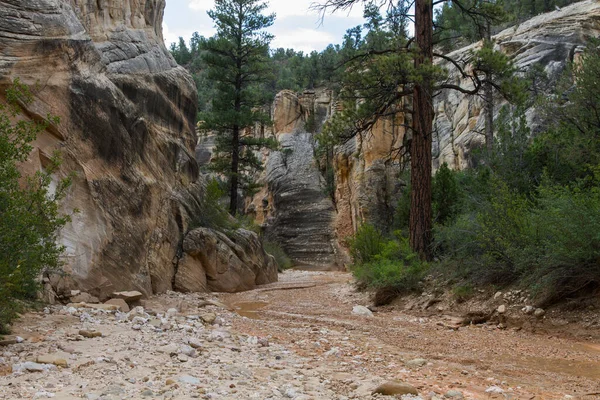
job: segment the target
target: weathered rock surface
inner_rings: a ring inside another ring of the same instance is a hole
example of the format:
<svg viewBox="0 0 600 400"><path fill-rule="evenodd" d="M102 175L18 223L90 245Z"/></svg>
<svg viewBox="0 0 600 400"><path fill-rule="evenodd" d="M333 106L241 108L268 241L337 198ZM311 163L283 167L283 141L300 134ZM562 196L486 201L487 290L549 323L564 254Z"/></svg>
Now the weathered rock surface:
<svg viewBox="0 0 600 400"><path fill-rule="evenodd" d="M591 0L586 0L552 12L540 15L513 27L509 28L494 36L495 47L510 56L514 61L517 69L524 72L535 66L542 66L550 81L542 90L551 91L566 66L577 57L588 40L600 34L600 2ZM469 166L471 150L484 144L484 123L483 100L478 96L468 96L452 90L444 90L435 100L434 106L436 113L433 150L434 169L446 161L450 168L463 169ZM472 58L472 53L482 47L480 42L448 54L466 66ZM441 64L450 71L450 82L468 88L473 88L472 83L463 79L455 68L447 64ZM526 112L528 123L534 132L539 123L535 107ZM507 103L496 95L495 104L495 118L502 106Z"/></svg>
<svg viewBox="0 0 600 400"><path fill-rule="evenodd" d="M204 212L198 206L197 196L201 195L198 166L193 153L196 145L195 118L197 97L195 85L189 73L175 62L164 45L161 28L165 0L104 0L100 1L68 0L0 0L0 102L7 86L17 77L34 88L34 103L23 106L24 115L32 119L42 119L49 113L61 117L60 125L52 125L36 139L34 150L23 168L27 174L44 168L53 151L60 149L64 160L59 176L75 171L77 175L71 192L65 201L64 210L68 212L75 208L80 210L62 232L60 240L67 248L66 276L52 276L45 280L48 302L55 295L63 299L73 296L72 303L105 301L115 291L137 291L136 298L173 289L174 285L187 290L206 290L206 276L185 275L187 259L180 260L183 237L194 214ZM256 263L265 252L248 238L249 243L239 244L246 251L259 253L245 256ZM248 277L235 277L234 271L227 277L237 282L220 284L230 289L250 286ZM245 266L256 273L254 281L267 283L274 280L273 274L259 271L256 265ZM177 265L183 266L176 279ZM79 289L81 293L71 294L71 289Z"/></svg>
<svg viewBox="0 0 600 400"><path fill-rule="evenodd" d="M265 157L266 169L261 179L265 186L252 200L248 208L254 215L257 222L263 225L266 237L273 241L280 243L295 265L305 268L328 269L338 269L341 264L334 226L336 212L334 203L325 191L325 183L314 157L314 134L306 131L306 122L310 114L313 122L312 130L317 131L331 112L331 93L327 91L308 91L299 96L290 91L283 91L276 96L273 107L274 129L273 133L279 140L282 150L270 152Z"/></svg>
<svg viewBox="0 0 600 400"><path fill-rule="evenodd" d="M65 201L65 210L80 209L62 232L61 242L67 246L67 281L57 278L50 281L55 290L77 288L103 299L113 291L135 289L146 294L170 289L174 268L171 261L175 256L180 230L176 222L180 210L173 194L196 178L198 169L193 156L196 89L190 75L175 63L164 45L161 30L164 1L109 0L94 2L79 0L2 0L0 4L0 95L16 76L34 88L35 102L24 106L24 113L31 119L43 118L49 113L61 116L61 124L52 126L38 137L25 169L29 172L42 169L54 150L61 149L64 160L60 175L74 170L77 174L71 193Z"/></svg>
<svg viewBox="0 0 600 400"><path fill-rule="evenodd" d="M364 222L368 222L383 230L387 230L394 219L394 213L400 196L401 190L406 184L401 178L402 166L402 156L401 147L405 139L405 121L403 115L399 115L395 118L385 119L377 122L371 131L359 135L340 146L336 148L333 166L335 173L335 196L337 212L336 227L337 237L341 240L354 234L359 226Z"/></svg>
<svg viewBox="0 0 600 400"><path fill-rule="evenodd" d="M209 290L220 292L233 292L252 289L257 285L270 283L277 280L277 266L272 256L266 254L256 233L242 229L240 229L229 235L206 228L197 228L187 234L183 243L183 250L185 254L178 266L175 278L175 289L184 292L196 292Z"/></svg>

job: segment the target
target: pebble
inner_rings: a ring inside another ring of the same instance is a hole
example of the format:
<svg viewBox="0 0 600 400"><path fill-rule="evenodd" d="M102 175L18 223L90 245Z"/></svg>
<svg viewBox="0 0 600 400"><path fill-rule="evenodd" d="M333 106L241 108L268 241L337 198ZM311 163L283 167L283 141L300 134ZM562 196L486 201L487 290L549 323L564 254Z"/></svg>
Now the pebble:
<svg viewBox="0 0 600 400"><path fill-rule="evenodd" d="M416 368L425 366L429 362L425 359L419 358L405 362L408 367Z"/></svg>
<svg viewBox="0 0 600 400"><path fill-rule="evenodd" d="M500 394L504 393L504 390L501 388L497 386L489 386L485 391L485 393L496 394Z"/></svg>
<svg viewBox="0 0 600 400"><path fill-rule="evenodd" d="M522 312L528 315L530 315L534 313L535 309L533 306L525 306L522 310Z"/></svg>
<svg viewBox="0 0 600 400"><path fill-rule="evenodd" d="M455 390L451 390L447 392L446 393L444 396L446 398L457 399L459 400L464 399L464 394L463 396L462 392Z"/></svg>
<svg viewBox="0 0 600 400"><path fill-rule="evenodd" d="M103 336L101 332L97 331L81 330L79 330L79 335L80 335L86 338L92 338L101 337Z"/></svg>
<svg viewBox="0 0 600 400"><path fill-rule="evenodd" d="M546 314L545 310L541 308L537 308L534 312L534 316L537 318L541 318Z"/></svg>

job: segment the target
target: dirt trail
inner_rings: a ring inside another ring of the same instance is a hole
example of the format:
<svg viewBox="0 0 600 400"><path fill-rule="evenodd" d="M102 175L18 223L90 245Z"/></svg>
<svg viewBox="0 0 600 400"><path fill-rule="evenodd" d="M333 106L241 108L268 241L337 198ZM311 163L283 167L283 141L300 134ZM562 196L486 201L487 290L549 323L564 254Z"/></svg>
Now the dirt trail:
<svg viewBox="0 0 600 400"><path fill-rule="evenodd" d="M452 389L460 391L467 398L557 399L568 398L600 398L600 344L513 330L502 330L490 325L472 325L453 330L443 326L443 317L424 317L413 316L392 307L378 311L371 317L352 314L353 305L369 305L368 297L353 290L351 275L344 273L291 271L280 275L281 282L271 286L271 290L261 290L221 296L222 300L231 305L243 318L233 319L233 328L238 331L261 336L271 335L273 340L310 359L313 366L325 367L340 377L351 376L365 387L387 380L396 379L415 385L423 395L432 392L443 395ZM350 396L355 390L338 379L338 391ZM280 286L290 288L297 284L301 289L273 290ZM504 393L489 393L489 389L495 386Z"/></svg>
<svg viewBox="0 0 600 400"><path fill-rule="evenodd" d="M418 388L419 396L403 396L403 400L480 399L533 399L600 398L600 377L600 345L597 340L583 341L481 325L448 329L442 316L423 317L388 307L368 316L353 314L353 306L370 304L366 294L354 291L351 276L345 273L290 271L280 275L280 282L240 294L184 294L171 292L148 300L128 313L59 306L28 314L15 323L15 333L22 337L21 342L0 347L0 399L119 400L124 399L273 399L315 400L384 399L379 395L371 395L374 389L387 381L398 380Z"/></svg>

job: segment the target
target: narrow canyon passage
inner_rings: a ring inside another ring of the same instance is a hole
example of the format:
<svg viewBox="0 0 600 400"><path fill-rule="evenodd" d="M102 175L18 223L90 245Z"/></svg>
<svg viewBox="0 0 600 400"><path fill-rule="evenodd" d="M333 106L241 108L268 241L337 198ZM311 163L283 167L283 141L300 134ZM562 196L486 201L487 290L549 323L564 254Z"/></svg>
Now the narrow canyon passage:
<svg viewBox="0 0 600 400"><path fill-rule="evenodd" d="M380 309L371 317L353 314L353 305L369 305L367 294L354 291L351 275L347 273L290 271L280 275L280 282L264 289L220 297L245 317L233 319L233 329L252 335L273 337L273 341L281 343L297 354L309 358L311 367L326 370L337 393L350 397L367 395L380 383L390 380L398 380L416 386L423 399L429 393L445 394L453 390L462 392L465 398L474 399L492 398L531 399L600 398L600 347L597 337L585 342L569 338L508 329L500 330L494 325L471 325L454 330L447 327L445 316L422 317L405 313L400 307ZM540 331L548 329L548 323L541 322Z"/></svg>

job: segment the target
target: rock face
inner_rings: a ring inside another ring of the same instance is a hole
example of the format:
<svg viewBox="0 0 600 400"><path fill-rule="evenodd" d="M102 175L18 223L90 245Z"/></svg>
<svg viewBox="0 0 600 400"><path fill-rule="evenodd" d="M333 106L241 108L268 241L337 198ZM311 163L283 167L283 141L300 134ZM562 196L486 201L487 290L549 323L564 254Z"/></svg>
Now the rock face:
<svg viewBox="0 0 600 400"><path fill-rule="evenodd" d="M389 227L404 184L401 173L403 164L402 156L394 152L409 139L403 126L410 121L404 121L402 116L397 116L394 120L390 119L379 122L372 130L337 148L334 163L336 191L335 201L337 210L336 231L339 240L353 234L361 222L367 221L380 228ZM589 38L600 36L600 2L590 0L576 3L561 10L540 15L517 26L505 30L494 37L496 48L504 52L514 59L517 69L525 72L534 66L542 67L550 81L540 90L551 91L564 69L582 50ZM452 169L464 169L470 166L470 155L473 149L482 145L484 141L484 122L483 101L479 96L470 96L447 89L435 97L434 102L436 113L434 124L433 163L434 171L445 161ZM481 43L477 43L449 54L467 68L474 51L480 48ZM450 71L449 83L458 84L466 88L472 88L469 81L463 79L455 68L448 64L441 64ZM539 123L535 107L527 111L528 122L534 133ZM497 118L500 108L507 103L496 95L495 113Z"/></svg>
<svg viewBox="0 0 600 400"><path fill-rule="evenodd" d="M402 180L403 160L401 147L405 138L404 119L401 114L396 117L379 121L370 132L366 132L352 139L345 144L336 148L334 159L335 183L335 198L338 212L336 220L336 231L340 240L353 235L362 222L368 222L383 230L389 229L391 223L394 219L395 209L399 200L401 189L407 184Z"/></svg>
<svg viewBox="0 0 600 400"><path fill-rule="evenodd" d="M184 292L200 292L208 290L222 292L235 292L252 289L257 285L270 283L277 280L277 267L273 257L265 253L257 234L248 230L239 229L229 236L206 228L199 228L189 232L186 236L183 243L184 257L179 263L175 277L175 289Z"/></svg>
<svg viewBox="0 0 600 400"><path fill-rule="evenodd" d="M516 26L506 29L494 37L496 49L503 51L513 59L518 70L527 71L534 66L542 67L550 80L544 89L550 91L567 65L576 58L589 38L600 36L600 2L589 0L573 4L560 10L540 15ZM463 169L469 167L469 154L473 148L481 146L484 142L484 123L483 100L477 96L467 96L455 91L447 90L436 97L434 106L436 113L433 152L435 169L445 161L453 169ZM477 43L454 52L448 55L466 65L472 58L472 53L480 48L481 43ZM468 88L473 86L467 81L462 79L456 69L446 63L445 66L450 71L450 82ZM539 123L536 119L536 110L532 108L527 111L528 122L534 132ZM506 102L496 95L495 117Z"/></svg>
<svg viewBox="0 0 600 400"><path fill-rule="evenodd" d="M267 155L265 173L261 179L265 184L264 189L253 198L250 208L264 228L265 234L270 240L280 243L295 265L303 268L328 269L336 269L340 267L339 253L334 226L336 211L333 201L325 192L325 184L314 157L314 135L305 130L306 121L311 118L314 131L318 130L326 118L330 115L331 95L329 91L307 92L299 96L290 91L283 91L277 95L273 107L274 133L281 145L281 151L271 152Z"/></svg>
<svg viewBox="0 0 600 400"><path fill-rule="evenodd" d="M173 289L183 235L191 217L182 201L192 182L198 180L198 167L194 158L196 95L195 84L187 71L177 65L164 45L161 28L165 0L0 0L0 101L6 87L17 77L34 88L35 102L23 106L24 114L31 119L45 118L48 113L59 116L62 122L37 137L35 148L23 169L27 172L43 169L54 150L61 150L64 159L60 175L74 170L77 174L72 190L64 204L65 211L80 209L62 232L61 241L67 247L66 278L52 278L46 285L58 292L70 293L69 289L78 288L102 299L114 291L135 289L146 295Z"/></svg>

